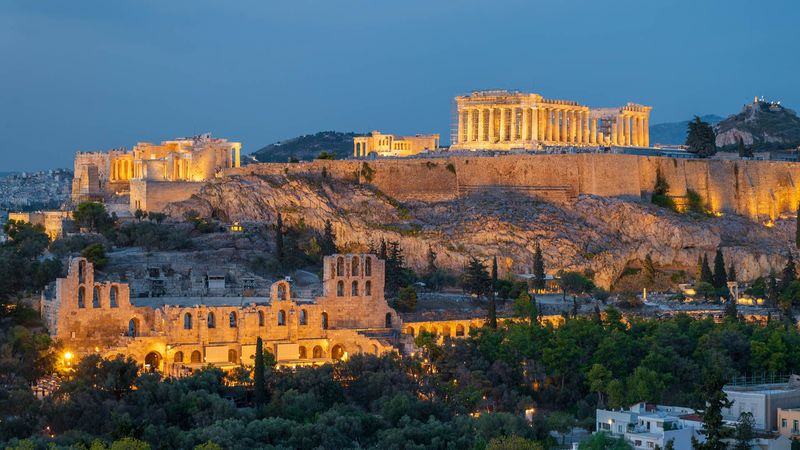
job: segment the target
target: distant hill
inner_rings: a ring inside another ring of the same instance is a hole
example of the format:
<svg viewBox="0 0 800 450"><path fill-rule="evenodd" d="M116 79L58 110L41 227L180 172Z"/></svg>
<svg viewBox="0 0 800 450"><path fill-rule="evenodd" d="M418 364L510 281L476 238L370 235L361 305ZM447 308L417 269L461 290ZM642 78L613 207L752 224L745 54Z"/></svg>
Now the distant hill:
<svg viewBox="0 0 800 450"><path fill-rule="evenodd" d="M732 115L715 125L717 147L731 149L736 147L738 139L741 138L746 145L751 146L757 151L792 149L800 145L800 120L795 111L784 107L777 102L767 102L762 98L745 105L738 114Z"/></svg>
<svg viewBox="0 0 800 450"><path fill-rule="evenodd" d="M337 160L352 155L353 151L353 138L362 135L351 132L324 131L313 134L306 135L267 145L251 154L258 162L286 162L291 158L302 160L310 160L315 158L323 151L336 154Z"/></svg>
<svg viewBox="0 0 800 450"><path fill-rule="evenodd" d="M663 123L650 126L650 144L658 144L681 145L685 143L689 120L685 120L687 121ZM723 117L711 114L713 115L702 115L700 119L713 125L723 120Z"/></svg>

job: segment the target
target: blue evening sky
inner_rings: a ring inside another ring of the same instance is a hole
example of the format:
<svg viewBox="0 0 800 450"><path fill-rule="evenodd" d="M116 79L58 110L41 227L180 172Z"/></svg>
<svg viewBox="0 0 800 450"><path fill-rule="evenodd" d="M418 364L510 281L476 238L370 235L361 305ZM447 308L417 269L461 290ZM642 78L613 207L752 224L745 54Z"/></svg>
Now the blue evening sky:
<svg viewBox="0 0 800 450"><path fill-rule="evenodd" d="M695 114L731 114L758 94L800 109L800 25L800 3L793 1L685 1L381 0L275 1L169 0L1 0L0 5L0 171L70 167L75 150L100 150L206 132L242 142L246 153L272 142L320 130L367 131L374 129L400 134L439 132L448 140L452 96L475 89L506 88L537 92L547 97L570 99L592 106L616 106L631 100L654 106L651 123L684 120Z"/></svg>

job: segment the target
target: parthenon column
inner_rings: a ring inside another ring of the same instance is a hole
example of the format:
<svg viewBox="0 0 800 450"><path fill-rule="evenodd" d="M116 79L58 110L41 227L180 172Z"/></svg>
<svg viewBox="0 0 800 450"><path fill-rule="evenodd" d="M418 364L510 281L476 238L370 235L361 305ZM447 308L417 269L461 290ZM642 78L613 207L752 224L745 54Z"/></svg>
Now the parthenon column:
<svg viewBox="0 0 800 450"><path fill-rule="evenodd" d="M539 112L538 108L534 108L530 110L531 118L531 128L530 133L532 142L539 139Z"/></svg>
<svg viewBox="0 0 800 450"><path fill-rule="evenodd" d="M621 123L621 117L617 116L611 126L611 143L614 145L618 145L619 131L620 131Z"/></svg>
<svg viewBox="0 0 800 450"><path fill-rule="evenodd" d="M649 117L644 117L643 120L644 139L643 142L644 147L648 147L649 149Z"/></svg>
<svg viewBox="0 0 800 450"><path fill-rule="evenodd" d="M488 111L488 135L487 139L489 143L494 143L496 138L495 133L494 121L495 111L494 107L490 107Z"/></svg>
<svg viewBox="0 0 800 450"><path fill-rule="evenodd" d="M543 108L537 108L538 124L538 133L539 131L538 140L540 141L544 141L546 137L546 124L545 120L546 116L546 110Z"/></svg>
<svg viewBox="0 0 800 450"><path fill-rule="evenodd" d="M578 131L577 111L571 110L569 118L570 120L569 124L570 130L569 129L570 141L572 144L577 143Z"/></svg>
<svg viewBox="0 0 800 450"><path fill-rule="evenodd" d="M625 145L630 146L631 144L631 124L630 120L631 120L630 116L624 116L623 121L625 130L624 131L624 137L625 137L624 141Z"/></svg>
<svg viewBox="0 0 800 450"><path fill-rule="evenodd" d="M485 121L484 117L485 111L482 107L478 111L478 125L477 142L485 142Z"/></svg>
<svg viewBox="0 0 800 450"><path fill-rule="evenodd" d="M589 116L588 112L584 111L583 113L582 111L582 129L583 127L582 136L582 143L584 144L588 144L589 142Z"/></svg>
<svg viewBox="0 0 800 450"><path fill-rule="evenodd" d="M517 116L515 107L510 107L510 124L509 141L513 142L518 140L519 134L517 130L518 124Z"/></svg>
<svg viewBox="0 0 800 450"><path fill-rule="evenodd" d="M530 108L522 108L521 113L522 118L521 135L521 141L526 142L529 140L530 122L531 115L530 112Z"/></svg>
<svg viewBox="0 0 800 450"><path fill-rule="evenodd" d="M561 126L560 137L562 142L568 141L568 112L565 110L561 110Z"/></svg>
<svg viewBox="0 0 800 450"><path fill-rule="evenodd" d="M505 108L499 108L499 112L500 118L499 116L500 123L499 138L499 142L504 142L506 139L506 127Z"/></svg>
<svg viewBox="0 0 800 450"><path fill-rule="evenodd" d="M466 137L465 142L469 142L473 140L473 135L474 129L472 117L472 108L466 110Z"/></svg>
<svg viewBox="0 0 800 450"><path fill-rule="evenodd" d="M589 141L590 144L596 144L597 142L597 118L592 118L591 121L591 131L589 135L590 140Z"/></svg>
<svg viewBox="0 0 800 450"><path fill-rule="evenodd" d="M559 142L561 133L560 114L560 110L554 108L553 113L553 142Z"/></svg>
<svg viewBox="0 0 800 450"><path fill-rule="evenodd" d="M552 141L553 134L552 129L552 110L549 108L545 108L545 141Z"/></svg>

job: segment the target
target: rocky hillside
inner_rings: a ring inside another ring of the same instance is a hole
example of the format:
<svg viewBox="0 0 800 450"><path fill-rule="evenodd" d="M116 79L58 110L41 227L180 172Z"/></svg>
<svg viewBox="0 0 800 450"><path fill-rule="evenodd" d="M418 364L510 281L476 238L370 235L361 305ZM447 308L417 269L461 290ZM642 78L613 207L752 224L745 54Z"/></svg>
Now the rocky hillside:
<svg viewBox="0 0 800 450"><path fill-rule="evenodd" d="M270 144L250 154L259 162L286 162L293 158L299 160L312 160L324 151L335 154L338 159L352 155L353 149L353 138L359 134L348 132L324 131Z"/></svg>
<svg viewBox="0 0 800 450"><path fill-rule="evenodd" d="M754 150L773 150L792 149L800 145L800 119L793 110L784 107L778 103L765 101L762 99L743 106L742 111L716 124L715 129L717 135L716 142L718 147L735 148L740 137L746 145L752 146Z"/></svg>
<svg viewBox="0 0 800 450"><path fill-rule="evenodd" d="M678 122L672 122L656 124L650 127L650 142L654 144L677 145L681 145L685 144L689 120ZM715 115L703 115L700 119L713 125L723 120L723 117Z"/></svg>
<svg viewBox="0 0 800 450"><path fill-rule="evenodd" d="M486 259L500 254L500 272L524 273L530 271L534 243L538 240L542 245L548 271L561 269L593 271L598 285L610 287L627 266L637 266L649 252L658 267L693 272L698 256L706 252L711 259L717 247L721 245L727 259L735 264L741 278L750 279L782 267L786 250L793 236L794 219L779 220L772 229L735 216L696 218L678 214L650 205L616 199L582 196L570 204L554 204L536 201L524 195L503 193L478 193L451 201L401 204L370 187L310 178L275 176L241 176L211 181L192 199L170 205L166 212L177 218L190 208L200 213L244 222L257 221L273 222L279 210L287 223L300 223L321 230L326 219L331 220L340 245L351 251L365 250L369 243L383 238L400 242L412 267L422 269L429 245L437 252L442 267L461 271L471 254Z"/></svg>

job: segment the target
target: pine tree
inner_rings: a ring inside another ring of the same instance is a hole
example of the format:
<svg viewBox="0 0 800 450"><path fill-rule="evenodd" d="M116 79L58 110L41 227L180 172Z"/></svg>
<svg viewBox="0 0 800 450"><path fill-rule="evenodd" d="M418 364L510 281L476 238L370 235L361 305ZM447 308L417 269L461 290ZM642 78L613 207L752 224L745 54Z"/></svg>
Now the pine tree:
<svg viewBox="0 0 800 450"><path fill-rule="evenodd" d="M336 237L332 227L332 224L330 220L326 220L325 222L323 234L320 244L321 249L324 256L328 256L337 253Z"/></svg>
<svg viewBox="0 0 800 450"><path fill-rule="evenodd" d="M695 278L695 284L699 283L703 281L703 257L699 255L698 258L696 269Z"/></svg>
<svg viewBox="0 0 800 450"><path fill-rule="evenodd" d="M738 136L737 140L737 144L738 156L741 158L748 156L746 154L747 152L742 138Z"/></svg>
<svg viewBox="0 0 800 450"><path fill-rule="evenodd" d="M266 399L265 376L265 365L263 351L263 342L261 337L258 337L256 342L254 376L255 380L254 395L254 401L257 406L263 405Z"/></svg>
<svg viewBox="0 0 800 450"><path fill-rule="evenodd" d="M786 265L783 270L782 275L780 286L779 287L781 293L789 286L789 284L797 278L796 266L795 265L792 253L788 252Z"/></svg>
<svg viewBox="0 0 800 450"><path fill-rule="evenodd" d="M390 292L397 292L399 288L404 287L403 278L403 273L405 269L404 263L405 261L399 242L393 241L388 243L388 254L386 258L385 280L386 289Z"/></svg>
<svg viewBox="0 0 800 450"><path fill-rule="evenodd" d="M709 266L707 255L703 255L701 270L701 281L714 285L713 274Z"/></svg>
<svg viewBox="0 0 800 450"><path fill-rule="evenodd" d="M490 282L490 277L484 265L476 257L471 257L467 267L465 269L462 284L465 290L470 293L479 297L487 293Z"/></svg>
<svg viewBox="0 0 800 450"><path fill-rule="evenodd" d="M695 153L698 157L705 158L712 156L716 153L716 137L711 125L703 121L696 115L694 120L689 122L686 143L688 147L687 151L691 153Z"/></svg>
<svg viewBox="0 0 800 450"><path fill-rule="evenodd" d="M735 265L733 264L732 263L729 267L727 274L728 276L728 281L734 282L738 281Z"/></svg>
<svg viewBox="0 0 800 450"><path fill-rule="evenodd" d="M381 238L381 243L379 248L378 257L383 260L386 261L388 258L387 247L386 242L384 238Z"/></svg>
<svg viewBox="0 0 800 450"><path fill-rule="evenodd" d="M370 241L369 245L368 246L368 253L371 254L377 255L377 249L374 242Z"/></svg>
<svg viewBox="0 0 800 450"><path fill-rule="evenodd" d="M279 263L283 264L285 255L284 254L284 236L283 231L282 216L280 212L277 215L275 231L275 243L276 255Z"/></svg>
<svg viewBox="0 0 800 450"><path fill-rule="evenodd" d="M720 248L718 248L715 256L714 263L713 284L715 288L720 289L727 286L727 276L723 254Z"/></svg>
<svg viewBox="0 0 800 450"><path fill-rule="evenodd" d="M494 255L493 260L491 274L491 280L488 310L489 320L489 325L494 329L498 328L497 327L496 302L495 298L495 294L497 287L498 276L498 272L497 257Z"/></svg>
<svg viewBox="0 0 800 450"><path fill-rule="evenodd" d="M777 302L779 290L779 287L776 278L776 274L774 269L771 269L769 274L767 287L768 303L773 307L777 306Z"/></svg>
<svg viewBox="0 0 800 450"><path fill-rule="evenodd" d="M705 375L705 379L701 390L702 396L706 401L706 408L702 412L703 422L705 426L706 434L706 442L700 443L692 436L692 448L700 450L725 450L727 446L723 439L725 436L725 430L722 412L723 408L730 408L732 404L723 390L725 383L724 377L719 369L712 369Z"/></svg>
<svg viewBox="0 0 800 450"><path fill-rule="evenodd" d="M650 253L648 253L645 258L643 265L643 270L646 281L651 285L655 282L656 270L653 262Z"/></svg>
<svg viewBox="0 0 800 450"><path fill-rule="evenodd" d="M437 272L438 268L436 264L437 253L433 251L432 246L429 245L427 256L427 261L426 274L431 275Z"/></svg>
<svg viewBox="0 0 800 450"><path fill-rule="evenodd" d="M534 253L533 262L534 288L538 290L539 289L544 289L546 286L546 278L543 257L539 242L537 241L535 245L535 249Z"/></svg>

